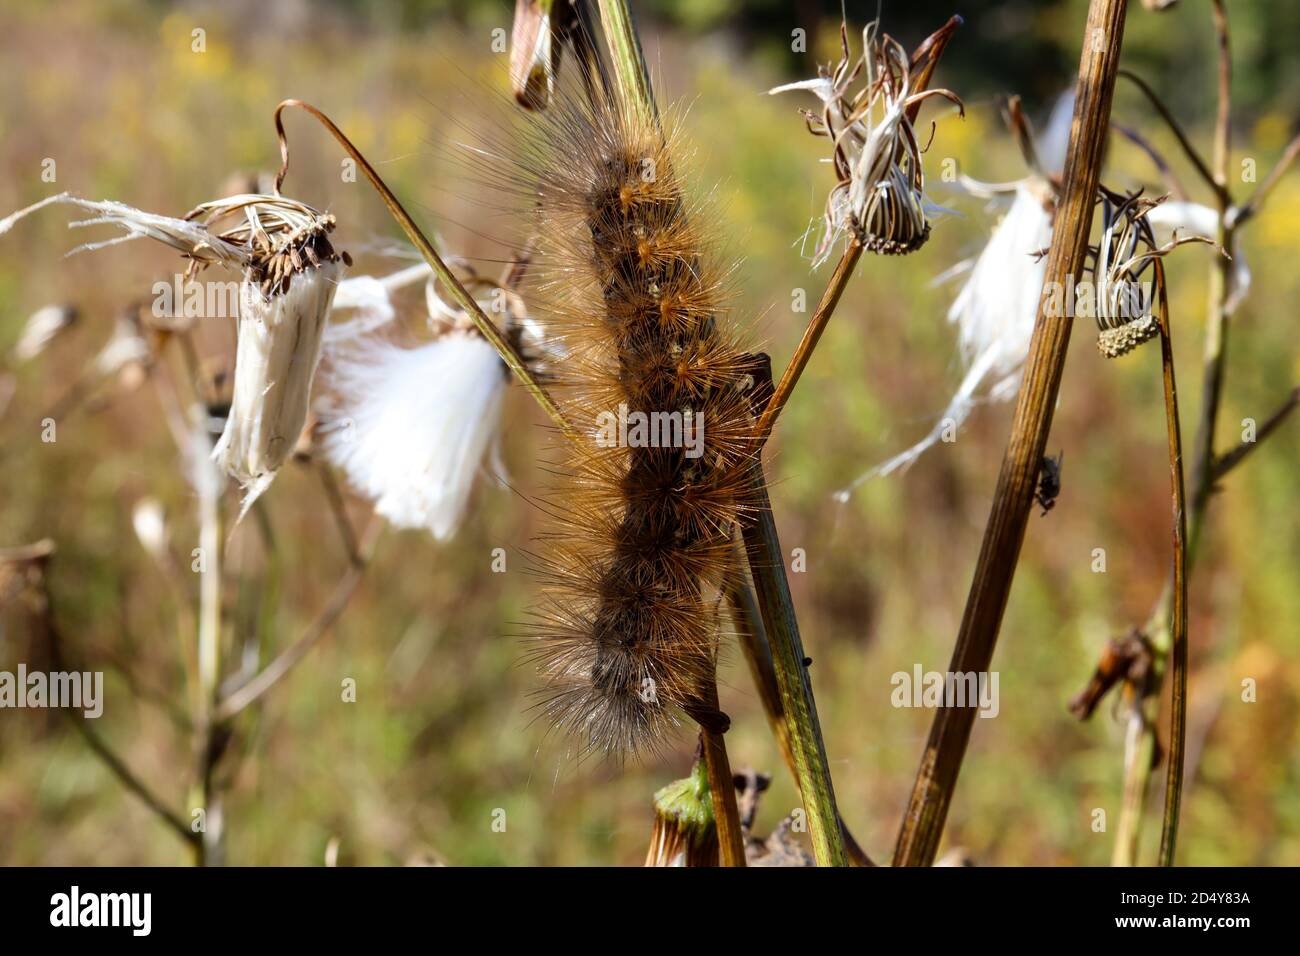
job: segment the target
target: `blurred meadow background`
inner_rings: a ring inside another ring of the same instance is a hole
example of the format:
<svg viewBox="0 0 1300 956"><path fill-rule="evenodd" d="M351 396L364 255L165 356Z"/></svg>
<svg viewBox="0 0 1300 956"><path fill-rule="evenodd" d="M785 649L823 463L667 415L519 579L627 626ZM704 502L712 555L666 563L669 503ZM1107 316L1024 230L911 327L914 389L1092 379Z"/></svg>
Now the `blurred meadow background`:
<svg viewBox="0 0 1300 956"><path fill-rule="evenodd" d="M873 857L888 859L933 713L890 706L892 673L947 669L1006 437L1011 405L981 403L954 443L938 445L905 474L866 482L843 504L832 493L925 434L961 379L956 333L944 318L959 284L933 280L981 247L999 211L955 192L936 175L943 158L980 180L1016 180L1026 169L997 109L997 96L1017 92L1039 125L1075 70L1086 2L899 3L885 0L882 26L910 48L954 12L965 16L935 79L966 98L967 118L928 104L936 129L927 164L933 201L951 209L916 255L864 260L771 445L772 497L784 547L806 552L806 571L791 576L842 814ZM227 860L241 864L318 865L334 840L339 864L577 865L641 863L650 833L652 793L690 769L692 735L662 760L624 766L572 762L528 712L538 682L517 636L536 586L522 559L543 517L526 499L544 488L545 421L523 389L509 389L503 455L518 494L481 481L456 539L385 530L358 590L329 634L262 703L239 718L228 758ZM513 4L493 2L162 3L145 0L8 0L0 11L0 215L61 190L179 216L239 176L275 171L279 158L271 115L278 100L299 96L330 114L445 247L495 273L510 222L484 211L485 191L451 145L464 131L512 124L506 54L492 52L493 29L509 29ZM57 424L57 442L42 442L42 421L110 337L119 310L180 269L175 254L146 242L63 258L83 237L55 207L0 237L0 355L0 548L53 539L50 591L67 652L81 667L106 671L106 706L95 728L167 803L185 815L195 759L175 711L186 712L178 599L133 533L132 510L146 496L164 503L172 549L186 567L196 533L193 503L153 387L110 384ZM1106 640L1145 620L1169 570L1168 483L1158 349L1106 363L1096 353L1092 321L1078 321L1049 448L1064 451L1063 494L1050 514L1033 513L995 661L1002 696L997 718L977 721L945 835L981 864L1103 865L1109 860L1120 800L1123 728L1108 701L1084 724L1067 712ZM1183 864L1300 865L1300 520L1296 505L1297 427L1292 421L1228 478L1214 500L1191 590L1190 766L1179 847ZM831 185L822 143L805 134L796 98L760 95L837 57L838 4L664 0L634 5L662 102L682 104L692 180L715 195L721 246L739 260L733 317L782 369L809 316L791 310L798 289L814 304L831 270L811 271L803 236ZM0 710L0 864L176 864L189 854L56 713ZM251 518L229 538L227 594L231 630L254 628L266 656L300 636L348 567L315 472L291 462L264 499L281 557L278 586L254 588L261 546ZM1244 239L1255 285L1233 320L1220 449L1237 442L1242 418L1264 419L1300 378L1295 331L1300 174L1290 174ZM1300 107L1299 9L1279 0L1230 5L1235 53L1233 160L1255 159L1261 180L1293 134ZM1213 36L1205 0L1188 0L1159 17L1131 3L1124 62L1148 78L1207 151L1214 106ZM368 184L342 181L340 150L299 113L286 117L294 159L286 192L338 215L337 246L357 256L355 275L393 267L370 252L399 234ZM798 803L738 651L721 672L732 764L772 773L757 829L765 834ZM1210 250L1193 245L1168 260L1186 441L1196 423ZM31 362L11 358L28 315L53 302L76 305L81 321ZM1167 154L1195 200L1209 200L1144 100L1121 83L1113 118L1141 131ZM18 599L0 609L0 671L43 660L38 637ZM1115 138L1102 179L1113 188L1160 187L1147 157ZM230 362L234 323L214 319L198 335L205 363ZM848 5L857 29L875 13L875 2ZM789 51L793 28L809 31L808 53ZM1107 810L1111 832L1093 832L1094 808ZM494 548L507 549L508 571L491 573ZM348 508L359 526L369 507L349 493ZM1241 701L1242 679L1257 681L1257 702ZM340 701L344 679L356 679L356 703ZM1094 548L1107 550L1106 573L1092 571ZM57 183L41 180L44 160L56 161ZM193 29L205 30L206 51L192 51ZM1163 768L1148 800L1158 810Z"/></svg>

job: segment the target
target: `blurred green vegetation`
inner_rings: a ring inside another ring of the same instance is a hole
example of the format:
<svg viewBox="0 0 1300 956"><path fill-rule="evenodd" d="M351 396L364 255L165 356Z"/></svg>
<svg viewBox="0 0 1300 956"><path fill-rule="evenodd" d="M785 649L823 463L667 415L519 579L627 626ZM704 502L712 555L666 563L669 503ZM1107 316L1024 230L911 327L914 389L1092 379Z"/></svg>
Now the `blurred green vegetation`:
<svg viewBox="0 0 1300 956"><path fill-rule="evenodd" d="M521 495L482 486L460 537L443 547L418 534L386 532L369 575L333 633L238 727L238 767L226 810L232 863L316 864L336 836L346 865L437 859L458 864L631 864L644 857L653 792L689 769L692 741L644 766L574 765L527 711L536 682L516 638L535 587L522 558L542 521L525 499L542 488L540 417L522 390L511 390L505 456ZM505 221L483 213L484 192L447 145L469 126L492 129L512 122L503 57L490 54L490 28L510 23L508 3L184 4L123 0L26 1L0 11L7 82L0 90L0 213L61 189L177 215L217 193L233 173L275 169L278 159L270 111L283 96L304 97L330 113L453 250L485 261L499 258ZM774 440L770 472L783 546L806 550L807 573L791 575L843 814L871 853L887 858L932 714L889 706L892 673L947 666L1010 419L1008 405L980 406L956 443L937 447L906 475L867 483L843 506L830 493L926 431L961 375L945 312L955 289L932 278L978 249L996 214L933 183L934 199L957 210L913 257L864 261ZM1065 711L1107 639L1145 618L1168 569L1168 498L1158 355L1150 348L1122 362L1102 363L1079 322L1050 446L1065 450L1064 491L1054 512L1032 519L998 650L1002 713L977 723L946 834L987 864L1105 864L1120 798L1122 730L1106 705L1085 725ZM177 258L144 243L68 258L67 213L51 209L0 240L0 350L7 354L28 314L51 301L73 301L86 313L80 327L36 361L15 369L17 393L0 419L0 547L50 536L59 544L51 578L59 623L82 662L109 671L101 731L156 789L181 808L193 765L187 738L138 692L149 687L184 704L176 605L131 531L131 507L146 494L167 504L173 549L185 555L194 536L193 502L150 387L60 422L56 444L40 442L40 420L109 335L116 309L177 269ZM1300 864L1300 528L1295 501L1296 431L1293 422L1223 483L1192 588L1192 753L1179 853L1184 864ZM833 4L800 6L821 27L813 54L796 66L762 30L787 31L781 5L659 2L645 32L665 100L680 100L697 182L716 189L720 244L739 260L734 317L781 367L807 318L790 310L795 288L815 302L829 271L811 272L798 242L825 199L821 143L805 134L792 100L758 95L834 52ZM114 779L67 726L30 712L0 711L0 863L166 863L184 861L182 847ZM1021 91L1036 109L1069 82L1085 3L1056 4L971 3L938 80L970 98L967 120L938 111L931 163L950 156L975 177L1018 178L1023 165L999 121L992 94ZM1242 418L1263 419L1300 377L1292 315L1300 175L1290 176L1245 238L1256 286L1234 321L1221 446L1236 440ZM1236 56L1234 158L1256 158L1261 178L1285 145L1300 99L1294 4L1232 4ZM282 647L300 634L346 567L314 475L289 465L266 497L287 569L270 641ZM1207 4L1188 1L1161 17L1132 6L1127 54L1205 141L1213 72ZM343 249L397 235L366 185L340 182L339 150L301 116L290 116L294 195L337 213ZM797 804L743 665L733 650L723 673L732 763L774 773L759 821L764 833ZM1195 422L1209 250L1188 247L1170 261L1184 423ZM1114 113L1165 149L1198 199L1206 197L1143 102L1121 86ZM885 28L914 43L953 11L933 4L885 4ZM19 612L0 612L0 670L37 653ZM1148 160L1117 141L1105 177L1113 187L1151 183ZM257 534L243 526L230 537L230 566L256 567ZM233 331L214 327L203 336L207 355L228 354ZM488 573L495 547L509 550L509 573ZM1106 809L1112 833L1092 832L1093 808ZM357 703L340 702L340 681L357 680ZM57 186L40 180L43 159L57 160ZM1107 549L1107 574L1089 570L1095 547ZM1240 701L1245 677L1258 681L1258 703ZM206 30L206 53L191 52L191 30ZM492 832L493 809L507 810L507 832Z"/></svg>

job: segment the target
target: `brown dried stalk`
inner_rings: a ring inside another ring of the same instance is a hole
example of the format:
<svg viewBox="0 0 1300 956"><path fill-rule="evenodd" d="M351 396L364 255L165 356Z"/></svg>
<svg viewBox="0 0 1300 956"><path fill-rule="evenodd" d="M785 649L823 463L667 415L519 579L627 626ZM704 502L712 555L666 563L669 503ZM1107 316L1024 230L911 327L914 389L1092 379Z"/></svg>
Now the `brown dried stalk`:
<svg viewBox="0 0 1300 956"><path fill-rule="evenodd" d="M1173 599L1171 626L1173 669L1173 685L1171 695L1171 740L1168 761L1165 809L1160 850L1161 865L1172 866L1184 775L1186 740L1186 705L1188 658L1186 565L1187 561L1187 531L1181 436L1169 317L1167 291L1163 263L1158 257L1154 262L1158 294L1164 397L1166 411L1173 519L1173 563L1172 567Z"/></svg>
<svg viewBox="0 0 1300 956"><path fill-rule="evenodd" d="M1065 362L1072 323L1070 315L1049 315L1046 296L1041 300L1015 410L1012 427L975 573L949 671L985 673L991 662L1035 492ZM1122 42L1127 0L1092 0L1084 33L1075 110L1052 243L1047 259L1045 289L1064 289L1076 282L1083 269ZM927 866L933 862L976 712L972 707L937 710L895 850L894 865Z"/></svg>

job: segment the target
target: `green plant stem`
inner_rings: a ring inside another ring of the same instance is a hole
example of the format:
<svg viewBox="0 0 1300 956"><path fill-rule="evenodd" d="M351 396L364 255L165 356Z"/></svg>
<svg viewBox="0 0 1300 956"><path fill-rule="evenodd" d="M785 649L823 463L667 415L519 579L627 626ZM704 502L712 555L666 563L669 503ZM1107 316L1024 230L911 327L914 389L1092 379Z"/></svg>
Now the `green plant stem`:
<svg viewBox="0 0 1300 956"><path fill-rule="evenodd" d="M815 858L819 866L846 866L847 861L830 773L801 638L786 575L781 548L760 462L757 457L750 468L749 493L752 510L742 522L742 532L761 616L768 643L795 764L795 770L807 816Z"/></svg>
<svg viewBox="0 0 1300 956"><path fill-rule="evenodd" d="M659 121L648 70L633 18L626 0L600 0L599 7L602 26L610 56L621 102L638 111L642 120L652 124Z"/></svg>
<svg viewBox="0 0 1300 956"><path fill-rule="evenodd" d="M955 673L986 673L991 663L1034 496L1065 363L1072 323L1072 317L1049 314L1050 295L1042 296L1014 413L1013 422L974 576L949 670ZM1075 111L1052 243L1047 257L1045 290L1062 290L1073 285L1083 269L1122 42L1126 0L1092 0L1084 33ZM933 863L975 716L974 707L938 708L898 838L894 859L896 865L928 866Z"/></svg>
<svg viewBox="0 0 1300 956"><path fill-rule="evenodd" d="M733 621L738 640L784 763L798 786L799 775L795 759L790 730L783 705L770 650L757 603L752 589L742 575L737 574L727 584L727 595L733 611ZM875 864L854 837L841 816L839 821L842 837L850 863L855 866L870 867Z"/></svg>

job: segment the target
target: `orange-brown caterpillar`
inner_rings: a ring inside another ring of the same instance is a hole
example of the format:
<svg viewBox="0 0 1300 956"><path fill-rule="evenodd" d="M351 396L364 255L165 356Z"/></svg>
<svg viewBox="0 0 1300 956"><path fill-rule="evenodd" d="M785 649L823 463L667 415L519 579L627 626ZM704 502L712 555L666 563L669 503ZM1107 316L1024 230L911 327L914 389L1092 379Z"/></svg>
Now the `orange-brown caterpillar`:
<svg viewBox="0 0 1300 956"><path fill-rule="evenodd" d="M611 95L589 90L586 96L557 104L540 120L542 133L524 160L536 183L539 293L548 327L567 353L558 373L557 396L584 439L566 452L564 485L551 500L560 525L544 538L545 594L538 609L541 669L546 681L542 709L553 725L581 739L582 750L621 754L653 749L685 713L708 722L700 690L713 680L719 632L718 583L732 568L732 534L743 504L744 479L752 452L749 358L735 346L723 324L723 274L706 253L701 211L685 198L671 136Z"/></svg>

